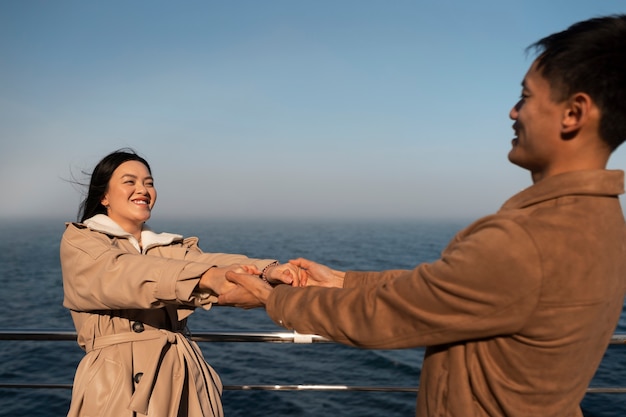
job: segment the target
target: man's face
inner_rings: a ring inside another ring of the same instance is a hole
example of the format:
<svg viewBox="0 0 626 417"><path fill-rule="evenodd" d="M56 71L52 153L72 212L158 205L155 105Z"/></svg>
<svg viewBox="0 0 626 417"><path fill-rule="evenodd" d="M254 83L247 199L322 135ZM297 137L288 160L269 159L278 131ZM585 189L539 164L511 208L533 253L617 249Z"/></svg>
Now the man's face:
<svg viewBox="0 0 626 417"><path fill-rule="evenodd" d="M554 101L549 83L536 68L536 61L530 67L522 83L522 94L520 100L510 111L510 118L515 121L513 128L517 136L512 140L512 148L508 155L509 160L513 163L530 171L535 181L550 175L550 170L559 156L558 148L562 140L561 133L561 126L562 118L565 112L565 101L558 103Z"/></svg>

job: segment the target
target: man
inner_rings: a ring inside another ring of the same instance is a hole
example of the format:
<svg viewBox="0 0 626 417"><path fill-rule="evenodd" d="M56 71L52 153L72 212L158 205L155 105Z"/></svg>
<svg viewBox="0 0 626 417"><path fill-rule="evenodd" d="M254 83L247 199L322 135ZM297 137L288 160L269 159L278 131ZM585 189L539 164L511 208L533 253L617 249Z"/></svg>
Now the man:
<svg viewBox="0 0 626 417"><path fill-rule="evenodd" d="M626 139L626 14L579 22L532 45L539 53L522 82L522 96L510 113L516 135L508 160L530 171L533 185L509 199L496 214L480 219L457 234L436 262L418 265L413 271L395 270L380 272L340 272L304 259L291 261L303 269L308 288L271 287L254 275L230 274L229 279L242 286L220 297L220 303L248 307L265 304L268 315L279 324L302 333L314 333L342 343L363 348L386 349L426 346L417 404L417 416L582 416L579 404L609 342L621 313L626 289L626 227L618 196L624 192L623 172L605 170L610 154Z"/></svg>

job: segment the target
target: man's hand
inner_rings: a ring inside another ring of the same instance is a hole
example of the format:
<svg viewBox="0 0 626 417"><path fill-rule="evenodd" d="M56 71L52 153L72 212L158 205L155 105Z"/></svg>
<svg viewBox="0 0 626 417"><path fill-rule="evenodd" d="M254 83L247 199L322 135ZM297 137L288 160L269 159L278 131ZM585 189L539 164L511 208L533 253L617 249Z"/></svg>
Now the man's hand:
<svg viewBox="0 0 626 417"><path fill-rule="evenodd" d="M298 267L300 270L301 281L300 285L305 286L312 286L333 287L342 288L345 275L345 272L334 270L324 265L303 258L299 258L294 260L290 260L289 263Z"/></svg>
<svg viewBox="0 0 626 417"><path fill-rule="evenodd" d="M264 307L272 290L271 285L261 279L256 275L252 275L248 273L242 273L229 270L226 274L226 279L235 287L219 295L218 300L218 304L232 306L247 309L258 307Z"/></svg>

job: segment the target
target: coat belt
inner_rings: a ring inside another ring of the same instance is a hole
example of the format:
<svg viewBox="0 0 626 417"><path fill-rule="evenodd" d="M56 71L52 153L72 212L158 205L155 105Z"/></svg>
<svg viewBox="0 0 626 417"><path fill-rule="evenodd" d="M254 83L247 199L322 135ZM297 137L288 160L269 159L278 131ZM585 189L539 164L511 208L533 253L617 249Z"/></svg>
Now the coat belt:
<svg viewBox="0 0 626 417"><path fill-rule="evenodd" d="M148 414L148 405L157 376L163 350L168 344L178 344L177 350L181 364L187 363L188 379L189 383L195 388L200 393L204 392L208 395L198 395L199 401L203 411L203 416L222 416L221 398L222 384L216 372L207 364L197 346L191 344L182 333L174 332L163 329L146 330L140 333L121 333L96 337L90 350L97 350L117 344L152 340L156 340L160 342L152 354L148 364L149 368L144 371L141 380L131 398L129 409L144 415ZM200 368L200 372L195 371Z"/></svg>

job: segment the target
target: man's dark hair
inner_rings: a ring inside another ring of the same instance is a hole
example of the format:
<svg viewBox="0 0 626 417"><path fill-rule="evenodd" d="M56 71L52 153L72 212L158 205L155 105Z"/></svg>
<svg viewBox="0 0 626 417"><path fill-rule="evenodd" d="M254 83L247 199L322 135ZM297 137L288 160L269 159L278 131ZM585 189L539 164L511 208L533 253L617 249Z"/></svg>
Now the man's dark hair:
<svg viewBox="0 0 626 417"><path fill-rule="evenodd" d="M567 99L576 93L587 93L601 110L601 115L599 131L602 138L613 151L626 139L626 14L594 18L574 24L565 30L548 36L529 46L529 48L539 53L537 60L537 68L550 84L556 101L561 101Z"/></svg>

